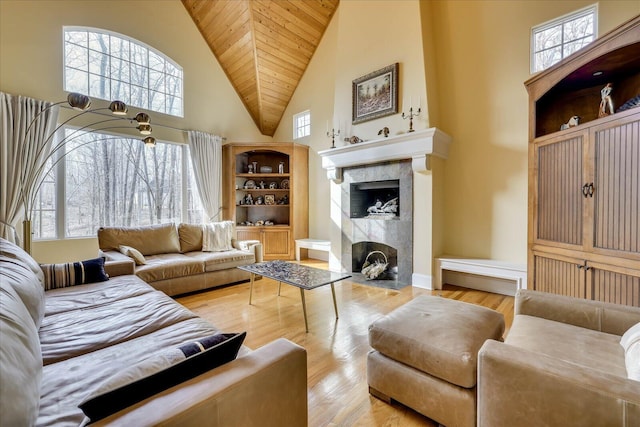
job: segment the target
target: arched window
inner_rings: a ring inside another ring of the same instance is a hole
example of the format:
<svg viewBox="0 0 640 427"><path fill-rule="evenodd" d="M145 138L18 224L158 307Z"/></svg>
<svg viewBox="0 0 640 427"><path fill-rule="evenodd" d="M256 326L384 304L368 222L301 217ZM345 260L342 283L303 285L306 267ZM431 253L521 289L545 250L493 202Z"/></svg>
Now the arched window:
<svg viewBox="0 0 640 427"><path fill-rule="evenodd" d="M183 72L181 67L167 56L143 43L123 35L100 29L84 27L64 27L64 91L86 94L91 97L109 100L120 100L129 105L176 116L183 117Z"/></svg>

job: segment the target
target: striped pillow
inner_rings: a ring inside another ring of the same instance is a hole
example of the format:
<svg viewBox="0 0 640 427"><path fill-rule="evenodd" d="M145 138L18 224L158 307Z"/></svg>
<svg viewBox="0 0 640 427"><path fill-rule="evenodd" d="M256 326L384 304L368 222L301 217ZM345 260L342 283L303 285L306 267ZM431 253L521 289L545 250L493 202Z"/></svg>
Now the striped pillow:
<svg viewBox="0 0 640 427"><path fill-rule="evenodd" d="M108 275L104 272L104 257L77 262L58 264L41 264L40 266L44 274L44 281L45 291L88 283L105 281L109 279Z"/></svg>

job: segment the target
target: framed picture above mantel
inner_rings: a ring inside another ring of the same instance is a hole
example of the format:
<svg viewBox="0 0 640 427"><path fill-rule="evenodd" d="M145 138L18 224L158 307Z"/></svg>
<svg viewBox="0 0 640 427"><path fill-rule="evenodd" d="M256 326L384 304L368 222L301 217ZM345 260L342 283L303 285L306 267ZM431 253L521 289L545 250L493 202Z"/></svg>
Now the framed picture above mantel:
<svg viewBox="0 0 640 427"><path fill-rule="evenodd" d="M352 85L352 123L355 124L398 113L398 76L399 64L398 62L353 80Z"/></svg>

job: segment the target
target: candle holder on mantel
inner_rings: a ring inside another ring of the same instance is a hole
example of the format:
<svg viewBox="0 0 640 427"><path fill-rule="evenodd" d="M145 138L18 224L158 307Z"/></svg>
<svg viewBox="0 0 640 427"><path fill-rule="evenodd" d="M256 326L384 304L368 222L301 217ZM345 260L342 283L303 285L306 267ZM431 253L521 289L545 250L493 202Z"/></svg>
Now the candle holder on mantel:
<svg viewBox="0 0 640 427"><path fill-rule="evenodd" d="M405 119L409 118L409 128L408 132L414 132L413 125L413 118L418 116L421 112L421 108L419 107L417 108L417 112L414 113L413 108L414 107L410 107L409 112L408 114L402 113L402 118Z"/></svg>
<svg viewBox="0 0 640 427"><path fill-rule="evenodd" d="M331 130L331 132L327 131L327 137L330 137L332 140L332 146L329 148L336 148L335 143L335 137L339 136L340 134L340 129L335 130L333 127Z"/></svg>

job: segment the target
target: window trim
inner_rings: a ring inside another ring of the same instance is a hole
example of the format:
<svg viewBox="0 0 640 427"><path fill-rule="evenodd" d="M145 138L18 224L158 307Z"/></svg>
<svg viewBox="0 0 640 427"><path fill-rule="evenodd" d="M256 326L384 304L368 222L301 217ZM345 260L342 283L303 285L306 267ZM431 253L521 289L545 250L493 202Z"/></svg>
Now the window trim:
<svg viewBox="0 0 640 427"><path fill-rule="evenodd" d="M180 71L181 76L180 81L180 97L173 96L180 99L180 110L179 114L175 114L165 111L158 111L153 109L150 101L144 106L140 106L127 100L122 99L126 104L137 108L141 108L155 113L166 114L170 116L184 118L184 100L185 96L184 89L184 69L174 60L166 54L151 46L141 41L126 35L105 29L95 27L81 26L63 26L62 37L62 86L64 91L74 92L66 88L67 76L66 37L66 32L83 32L99 34L104 34L122 39L141 47L157 55ZM151 88L148 81L146 87L138 86L145 90L150 97ZM87 93L87 95L98 99L113 100L102 98L94 94ZM145 67L148 79L150 67L148 63ZM109 48L108 58L113 58L110 47ZM110 82L114 80L109 72L108 78ZM125 83L130 85L134 84L130 80ZM86 74L90 75L91 73L88 69ZM162 92L165 96L169 93ZM91 49L87 46L87 52ZM166 70L163 75L167 75Z"/></svg>
<svg viewBox="0 0 640 427"><path fill-rule="evenodd" d="M91 235L85 236L71 236L67 235L67 219L68 215L66 203L66 157L68 153L65 146L64 150L59 150L52 159L56 163L51 170L53 177L55 188L54 200L55 204L54 211L55 216L54 225L54 235L45 237L36 237L35 232L32 240L38 242L62 240L95 238ZM181 151L181 161L182 169L180 174L181 186L181 197L182 201L180 222L189 223L189 217L188 194L190 182L189 170L191 170L189 150L188 144L170 141L156 140L156 144L166 144L179 146ZM134 136L118 132L106 131L97 131L89 130L90 133L102 134L119 138L137 140ZM61 135L65 133L67 129L76 130L81 128L71 125L66 125L60 129ZM192 189L197 195L197 188ZM38 210L34 205L34 212Z"/></svg>
<svg viewBox="0 0 640 427"><path fill-rule="evenodd" d="M535 46L535 35L538 33L555 26L564 24L565 23L593 13L593 42L598 38L598 3L590 5L537 25L531 28L530 37L530 73L533 74L546 70L548 67L538 71L535 71L535 57L536 53ZM562 35L562 40L560 46L562 46L561 55L562 55L561 60L565 59L564 52L565 43L563 30Z"/></svg>

